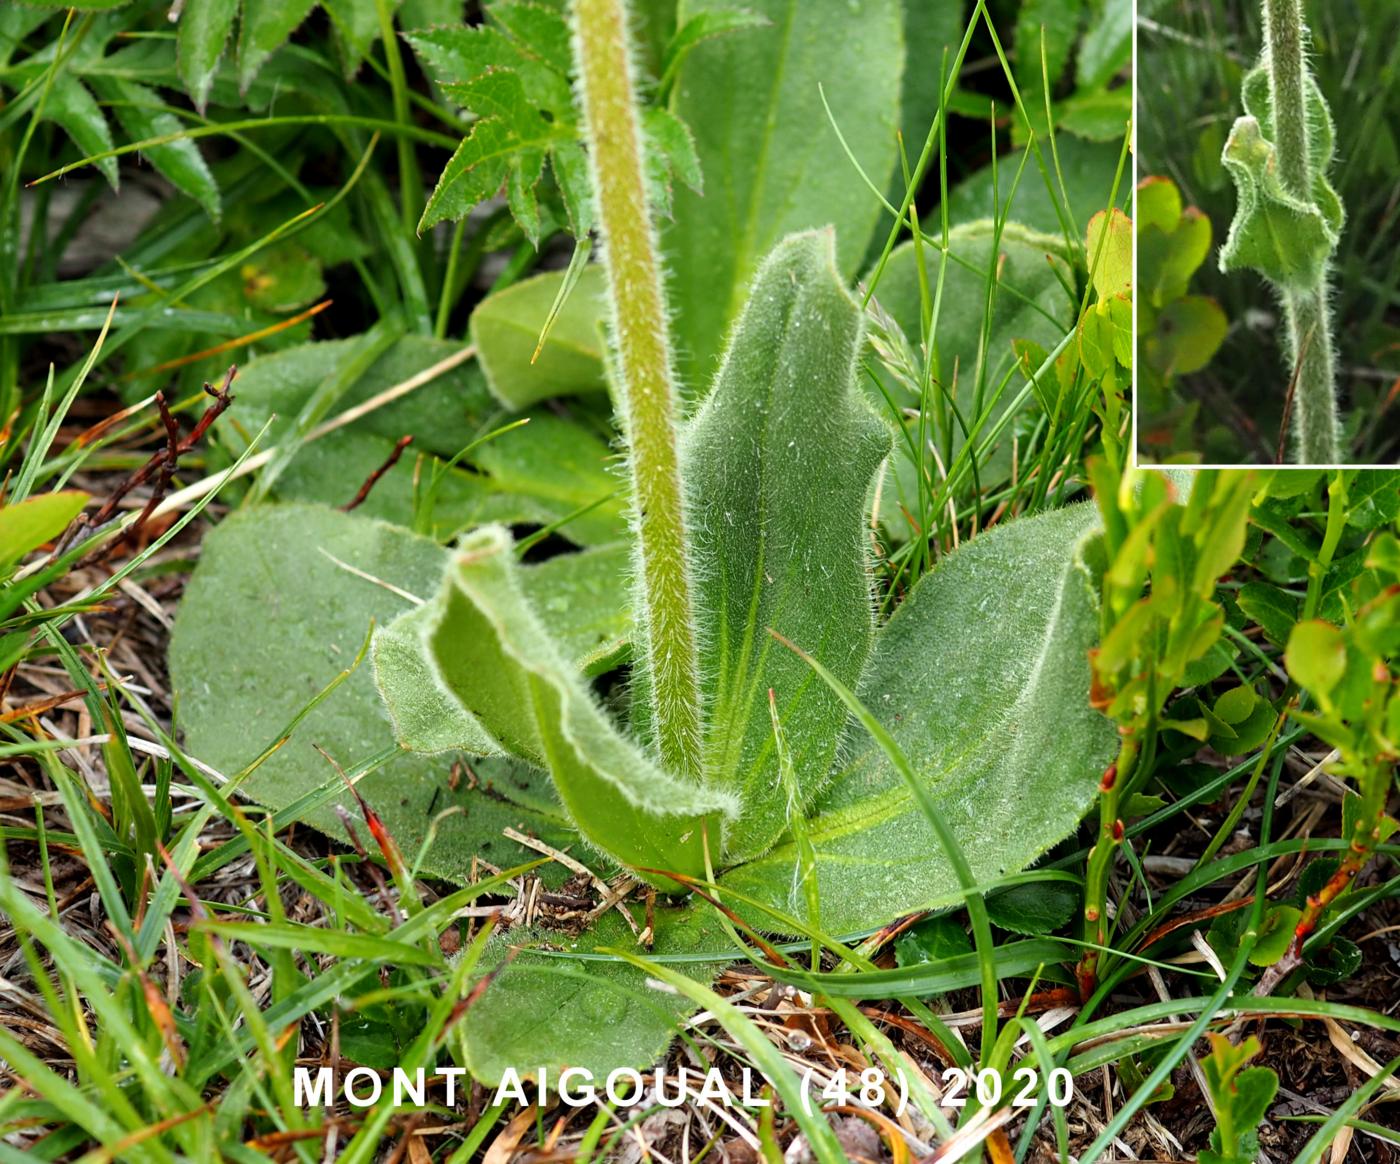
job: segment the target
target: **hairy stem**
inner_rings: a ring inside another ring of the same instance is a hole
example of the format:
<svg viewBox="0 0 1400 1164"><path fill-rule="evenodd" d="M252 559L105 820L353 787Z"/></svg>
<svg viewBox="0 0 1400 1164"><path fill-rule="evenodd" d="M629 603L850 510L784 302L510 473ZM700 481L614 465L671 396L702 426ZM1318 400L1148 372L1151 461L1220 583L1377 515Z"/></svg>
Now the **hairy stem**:
<svg viewBox="0 0 1400 1164"><path fill-rule="evenodd" d="M1279 178L1287 192L1304 201L1311 201L1311 191L1306 97L1307 79L1302 17L1302 0L1264 0L1264 13L1266 53Z"/></svg>
<svg viewBox="0 0 1400 1164"><path fill-rule="evenodd" d="M608 287L616 361L615 390L629 447L642 596L639 626L645 658L654 732L662 761L675 771L694 775L700 772L701 707L686 518L676 442L676 401L666 305L645 180L643 141L636 109L633 71L628 42L629 17L624 0L575 0L575 53Z"/></svg>
<svg viewBox="0 0 1400 1164"><path fill-rule="evenodd" d="M1305 464L1336 464L1341 454L1327 280L1325 272L1312 289L1282 291L1287 329L1287 358L1296 383L1292 406L1296 461ZM1264 0L1265 59L1268 75L1279 180L1286 192L1303 203L1313 203L1307 99L1308 79L1301 0Z"/></svg>
<svg viewBox="0 0 1400 1164"><path fill-rule="evenodd" d="M1284 291L1283 296L1288 344L1287 357L1296 381L1293 404L1293 427L1295 439L1295 459L1302 464L1334 464L1340 460L1340 424L1335 393L1335 367L1326 275L1311 291Z"/></svg>

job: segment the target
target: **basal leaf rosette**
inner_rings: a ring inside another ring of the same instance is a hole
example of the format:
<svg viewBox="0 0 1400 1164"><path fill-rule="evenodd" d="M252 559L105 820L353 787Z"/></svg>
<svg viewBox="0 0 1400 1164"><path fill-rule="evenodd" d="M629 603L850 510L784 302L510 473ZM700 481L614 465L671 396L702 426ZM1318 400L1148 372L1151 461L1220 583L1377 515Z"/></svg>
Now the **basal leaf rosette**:
<svg viewBox="0 0 1400 1164"><path fill-rule="evenodd" d="M1307 77L1308 164L1309 188L1306 200L1287 190L1281 180L1267 70L1259 66L1245 77L1242 96L1246 114L1236 120L1221 158L1237 187L1238 199L1236 214L1220 254L1220 267L1225 273L1243 268L1255 270L1280 288L1303 291L1316 287L1337 244L1344 221L1342 204L1327 175L1334 151L1334 130L1328 106L1314 79Z"/></svg>

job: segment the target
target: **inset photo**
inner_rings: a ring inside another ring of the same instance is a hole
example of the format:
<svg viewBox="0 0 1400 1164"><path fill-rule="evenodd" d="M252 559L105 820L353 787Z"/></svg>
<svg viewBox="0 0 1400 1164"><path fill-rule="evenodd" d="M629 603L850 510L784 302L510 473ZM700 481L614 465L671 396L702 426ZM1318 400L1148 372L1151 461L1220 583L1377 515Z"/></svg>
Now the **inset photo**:
<svg viewBox="0 0 1400 1164"><path fill-rule="evenodd" d="M1400 3L1380 0L1143 0L1137 18L1137 288L1136 456L1140 463L1218 465L1395 465L1400 459L1400 170Z"/></svg>

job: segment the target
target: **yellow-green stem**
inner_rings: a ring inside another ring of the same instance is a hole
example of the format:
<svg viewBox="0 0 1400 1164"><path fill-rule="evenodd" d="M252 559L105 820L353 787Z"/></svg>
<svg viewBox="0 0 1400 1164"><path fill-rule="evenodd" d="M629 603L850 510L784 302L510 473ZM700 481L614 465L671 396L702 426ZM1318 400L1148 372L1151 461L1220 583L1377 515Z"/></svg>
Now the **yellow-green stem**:
<svg viewBox="0 0 1400 1164"><path fill-rule="evenodd" d="M628 41L629 15L623 0L575 0L575 51L587 141L606 270L615 354L614 386L629 448L641 591L639 626L654 734L662 761L675 771L696 775L700 772L701 707L686 518L676 442L677 401L660 264L647 196L644 147L636 106L634 77Z"/></svg>

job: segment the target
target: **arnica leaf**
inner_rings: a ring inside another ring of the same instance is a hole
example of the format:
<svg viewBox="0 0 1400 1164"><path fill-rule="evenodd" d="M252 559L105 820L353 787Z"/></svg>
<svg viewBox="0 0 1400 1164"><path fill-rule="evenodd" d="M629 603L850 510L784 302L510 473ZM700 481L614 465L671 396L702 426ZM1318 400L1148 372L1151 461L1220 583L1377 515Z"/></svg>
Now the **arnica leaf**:
<svg viewBox="0 0 1400 1164"><path fill-rule="evenodd" d="M294 716L355 659L373 623L386 624L432 593L442 576L448 553L432 541L372 518L315 505L286 504L245 509L224 520L208 534L176 618L169 659L178 717L190 754L231 776L279 739ZM435 841L420 861L423 874L467 883L475 856L503 866L534 855L501 835L507 826L566 846L573 837L547 778L519 761L486 758L471 765L476 778L454 778L452 758L399 754L361 778L356 787L411 861L435 830ZM356 802L331 764L312 746L317 744L347 770L395 747L394 731L367 661L311 712L239 789L239 793L280 812L325 787L324 799L299 811L298 818L340 840L345 836L335 804L358 816Z"/></svg>
<svg viewBox="0 0 1400 1164"><path fill-rule="evenodd" d="M1097 576L1090 563L1098 522L1091 506L1083 505L1010 522L961 547L921 580L879 635L859 691L863 703L890 731L935 796L980 883L1020 869L1071 832L1094 801L1099 778L1116 751L1116 734L1109 720L1089 707L1089 653L1098 635ZM926 819L880 751L862 739L851 763L841 772L809 818L806 830L815 849L822 925L835 934L860 930L905 913L954 903L962 898L959 885ZM723 876L725 883L802 918L806 906L794 882L796 846L786 839L770 853Z"/></svg>
<svg viewBox="0 0 1400 1164"><path fill-rule="evenodd" d="M748 285L764 256L787 234L833 224L837 231L838 267L846 278L855 275L881 208L845 154L823 108L823 93L866 176L882 184L895 167L903 52L900 0L745 0L744 7L769 24L717 39L689 54L679 68L670 107L692 130L705 185L704 195L687 187L676 189L674 217L686 227L663 233L681 374L698 398L713 377L725 338L746 301ZM676 13L681 29L705 13L733 9L732 0L685 0Z"/></svg>
<svg viewBox="0 0 1400 1164"><path fill-rule="evenodd" d="M874 630L863 513L870 479L891 448L890 434L855 389L856 360L862 342L861 313L836 270L833 234L829 231L793 236L779 245L761 267L714 387L682 439L682 467L692 502L697 615L705 696L710 713L705 742L706 778L739 794L744 810L729 834L729 859L759 855L787 828L788 800L779 773L767 692L774 691L792 768L798 774L806 804L825 786L846 712L842 704L799 657L777 644L768 631L775 630L815 655L844 683L855 684L870 648Z"/></svg>
<svg viewBox="0 0 1400 1164"><path fill-rule="evenodd" d="M657 987L646 973L616 958L600 959L596 952L600 947L635 948L636 938L614 909L577 936L543 928L510 930L490 939L479 969L497 974L463 1019L465 1064L478 1080L495 1087L512 1067L522 1079L536 1079L546 1069L553 1083L564 1067L581 1068L601 1083L613 1070L642 1068L654 1062L674 1038L678 1022L696 1007L678 992ZM658 901L652 921L653 939L648 955L685 959L677 968L698 981L709 981L733 956L715 910L703 905L668 906ZM675 1094L675 1078L666 1084L666 1095ZM712 960L688 960L716 951Z"/></svg>
<svg viewBox="0 0 1400 1164"><path fill-rule="evenodd" d="M566 662L522 590L510 535L503 527L491 525L463 540L429 614L413 616L420 630L420 642L442 689L451 693L489 739L501 749L549 771L571 817L586 841L626 866L704 875L706 841L712 853L721 851L724 827L737 809L734 797L677 779L663 771L618 731L586 688L576 669ZM378 674L389 704L414 698L415 691L397 692L387 688L406 676L398 669ZM674 889L670 880L648 874L649 879Z"/></svg>
<svg viewBox="0 0 1400 1164"><path fill-rule="evenodd" d="M1281 287L1305 290L1315 286L1337 244L1344 218L1342 205L1326 174L1333 155L1334 135L1330 112L1314 78L1308 77L1309 167L1312 182L1311 201L1303 202L1284 189L1278 176L1267 71L1260 66L1247 74L1241 91L1246 115L1236 120L1221 159L1235 182L1239 200L1236 215L1220 254L1221 271L1251 268Z"/></svg>
<svg viewBox="0 0 1400 1164"><path fill-rule="evenodd" d="M484 521L559 526L560 535L578 544L605 545L625 539L619 484L609 467L610 449L604 441L581 425L545 410L530 416L528 423L477 446L467 460L476 471L448 470L440 485L430 521L419 528L440 530L443 541L457 529ZM342 504L383 461L401 435L415 436L409 453L373 489L359 512L408 526L415 517L415 474L430 476L447 460L497 425L498 408L476 363L468 362L343 428L302 446L275 484L278 498ZM269 445L291 439L294 417L323 382L355 356L356 340L304 344L250 361L239 377L240 422L251 429L270 419ZM394 342L345 392L335 405L336 413L361 404L459 351L458 343L408 335ZM418 454L434 455L420 470L415 463Z"/></svg>

